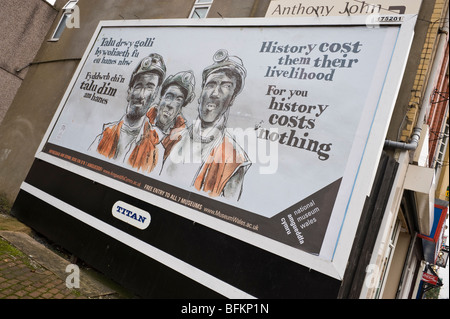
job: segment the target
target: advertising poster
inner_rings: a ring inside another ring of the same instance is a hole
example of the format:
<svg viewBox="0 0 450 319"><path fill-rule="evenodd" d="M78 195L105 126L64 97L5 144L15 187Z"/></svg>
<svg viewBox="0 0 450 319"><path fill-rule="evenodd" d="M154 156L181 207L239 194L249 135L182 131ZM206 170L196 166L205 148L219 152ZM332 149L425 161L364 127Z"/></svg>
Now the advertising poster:
<svg viewBox="0 0 450 319"><path fill-rule="evenodd" d="M99 28L60 107L41 152L133 187L141 192L156 195L172 203L167 209L177 214L177 207L189 208L193 220L202 213L214 217L217 231L226 223L307 253L330 259L337 241L375 113L399 30L398 26L369 27L365 26L282 27L266 26L126 26L116 27L108 25ZM134 224L143 231L150 231L148 216L134 216ZM126 215L128 210L118 205L114 215Z"/></svg>

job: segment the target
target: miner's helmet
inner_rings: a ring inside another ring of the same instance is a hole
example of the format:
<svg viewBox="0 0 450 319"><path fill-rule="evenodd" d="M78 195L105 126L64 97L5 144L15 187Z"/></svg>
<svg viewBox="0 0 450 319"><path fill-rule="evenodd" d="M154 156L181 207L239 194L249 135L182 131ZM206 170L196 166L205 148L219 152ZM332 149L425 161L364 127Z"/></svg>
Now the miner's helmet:
<svg viewBox="0 0 450 319"><path fill-rule="evenodd" d="M155 73L159 75L158 86L160 85L164 79L166 72L166 67L162 56L156 53L153 53L141 60L139 64L133 72L130 80L129 87L132 87L137 75L144 73L150 72Z"/></svg>
<svg viewBox="0 0 450 319"><path fill-rule="evenodd" d="M195 90L195 79L194 75L192 71L183 71L173 75L169 75L163 83L161 89L161 95L163 95L168 87L172 85L177 85L182 91L185 97L184 106L193 101L195 97L194 88Z"/></svg>
<svg viewBox="0 0 450 319"><path fill-rule="evenodd" d="M242 90L244 86L246 75L246 70L241 59L236 56L230 56L226 49L220 49L214 54L213 59L214 63L203 70L202 77L202 86L204 86L207 78L210 74L221 71L230 71L236 76L237 80L237 85L235 91L235 95L239 94Z"/></svg>

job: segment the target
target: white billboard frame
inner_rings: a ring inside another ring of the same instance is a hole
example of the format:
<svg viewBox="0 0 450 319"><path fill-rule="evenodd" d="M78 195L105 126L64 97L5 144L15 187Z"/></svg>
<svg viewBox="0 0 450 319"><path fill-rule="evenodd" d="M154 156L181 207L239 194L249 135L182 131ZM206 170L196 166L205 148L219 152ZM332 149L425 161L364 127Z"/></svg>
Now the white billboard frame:
<svg viewBox="0 0 450 319"><path fill-rule="evenodd" d="M391 19L387 17L374 22L362 16L318 18L273 18L203 19L131 20L101 21L98 26L87 48L93 48L97 36L103 28L168 26L197 27L258 27L308 26L317 27L329 26L336 27L363 26L374 28L385 25L398 26L399 30L397 39L376 111L372 124L377 129L372 129L366 142L364 154L357 170L357 176L352 188L352 193L331 259L324 259L223 221L218 221L215 217L204 214L192 214L190 207L182 207L174 202L136 188L77 165L50 155L42 151L65 104L89 54L89 50L86 51L77 69L40 145L35 157L51 164L70 171L101 184L106 185L141 200L228 235L339 280L343 278L364 203L366 198L370 193L392 113L405 68L414 32L416 16L406 15ZM171 258L154 254L149 256L183 273L189 273L185 270L186 265L175 266ZM33 194L44 195L41 191L24 182L21 188ZM134 248L141 251L146 251L152 246L140 241L139 246ZM58 205L51 197L47 196L49 204ZM72 214L75 218L79 212L74 210ZM67 211L72 208L64 206ZM80 216L80 221L85 217Z"/></svg>

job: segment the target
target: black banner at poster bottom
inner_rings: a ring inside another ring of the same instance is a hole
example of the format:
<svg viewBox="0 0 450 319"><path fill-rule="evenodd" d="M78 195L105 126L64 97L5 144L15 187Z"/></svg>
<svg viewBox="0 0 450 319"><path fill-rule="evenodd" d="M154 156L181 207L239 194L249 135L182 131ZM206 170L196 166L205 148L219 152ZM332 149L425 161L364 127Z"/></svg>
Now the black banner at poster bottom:
<svg viewBox="0 0 450 319"><path fill-rule="evenodd" d="M163 182L156 179L87 155L52 144L46 144L44 151L59 158L120 181L137 188L209 215L299 249L312 254L318 255L320 251L341 182L341 178L270 218L265 217L202 195Z"/></svg>
<svg viewBox="0 0 450 319"><path fill-rule="evenodd" d="M199 282L183 269L174 269L170 262L160 261L141 252L143 245L150 245L166 255L178 260L194 273L203 272L214 281L218 280L256 298L336 298L340 285L340 281L260 248L177 215L41 160L36 160L33 165L25 182L26 187L21 190L13 207L13 211L17 218L51 240L111 278L145 298L219 298L222 293L211 288L208 282ZM150 212L152 219L150 226L144 231L123 222L112 215L111 208L119 199L143 210ZM99 231L95 226L73 217L66 211L67 207L81 212L98 223L103 223L114 232ZM139 246L130 247L116 237L119 232L125 233L142 242Z"/></svg>

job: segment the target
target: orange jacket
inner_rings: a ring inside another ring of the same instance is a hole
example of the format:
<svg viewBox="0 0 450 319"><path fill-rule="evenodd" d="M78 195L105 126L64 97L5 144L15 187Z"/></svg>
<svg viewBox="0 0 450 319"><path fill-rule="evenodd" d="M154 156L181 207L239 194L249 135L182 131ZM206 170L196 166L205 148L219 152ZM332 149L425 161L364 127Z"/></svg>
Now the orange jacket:
<svg viewBox="0 0 450 319"><path fill-rule="evenodd" d="M213 148L208 158L201 168L199 173L194 181L194 185L197 190L202 190L209 193L210 196L220 196L227 183L239 167L248 162L245 153L242 151L238 151L229 137L224 136L222 143L217 146L218 147Z"/></svg>
<svg viewBox="0 0 450 319"><path fill-rule="evenodd" d="M145 124L142 137L137 143L130 156L128 162L132 167L150 172L154 169L157 164L158 158L158 149L156 146L160 141L158 134L152 127L155 123L157 112L157 107L152 107L147 113L148 120ZM170 132L161 142L165 149L163 159L165 160L170 153L172 147L181 139L180 132L186 127L184 118L180 115L176 119L174 127L172 128Z"/></svg>
<svg viewBox="0 0 450 319"><path fill-rule="evenodd" d="M102 134L102 137L99 143L97 148L97 152L109 158L114 158L116 154L117 148L118 143L120 135L120 131L123 124L123 120L117 124L110 127L105 128Z"/></svg>
<svg viewBox="0 0 450 319"><path fill-rule="evenodd" d="M157 164L158 158L158 148L155 146L159 143L159 139L158 135L147 121L144 125L142 138L133 150L128 159L128 163L134 168L149 172L153 170Z"/></svg>

